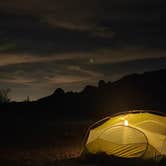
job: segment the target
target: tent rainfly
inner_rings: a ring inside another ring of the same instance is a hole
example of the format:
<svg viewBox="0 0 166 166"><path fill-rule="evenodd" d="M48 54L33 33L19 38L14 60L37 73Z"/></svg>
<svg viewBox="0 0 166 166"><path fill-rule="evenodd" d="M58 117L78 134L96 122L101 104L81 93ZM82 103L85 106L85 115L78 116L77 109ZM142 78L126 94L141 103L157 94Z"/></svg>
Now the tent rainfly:
<svg viewBox="0 0 166 166"><path fill-rule="evenodd" d="M137 111L131 111L129 112L121 113L111 117L102 120L96 123L89 129L88 136L86 142L86 151L93 154L100 153L106 153L107 155L111 155L124 158L134 158L153 159L157 159L166 156L166 116L161 114L153 113L155 112Z"/></svg>

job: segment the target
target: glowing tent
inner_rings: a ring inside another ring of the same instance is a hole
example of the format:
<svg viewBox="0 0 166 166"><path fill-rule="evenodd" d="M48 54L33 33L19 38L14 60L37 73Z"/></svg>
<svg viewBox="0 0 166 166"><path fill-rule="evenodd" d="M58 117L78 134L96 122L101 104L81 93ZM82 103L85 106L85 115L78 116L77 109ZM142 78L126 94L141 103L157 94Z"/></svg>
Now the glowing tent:
<svg viewBox="0 0 166 166"><path fill-rule="evenodd" d="M90 128L88 136L86 142L86 150L90 153L94 154L102 152L108 155L113 155L118 157L129 158L145 158L143 159L157 158L166 155L166 115L157 114L153 112L139 111L132 111L130 112L122 113L102 120L96 123Z"/></svg>

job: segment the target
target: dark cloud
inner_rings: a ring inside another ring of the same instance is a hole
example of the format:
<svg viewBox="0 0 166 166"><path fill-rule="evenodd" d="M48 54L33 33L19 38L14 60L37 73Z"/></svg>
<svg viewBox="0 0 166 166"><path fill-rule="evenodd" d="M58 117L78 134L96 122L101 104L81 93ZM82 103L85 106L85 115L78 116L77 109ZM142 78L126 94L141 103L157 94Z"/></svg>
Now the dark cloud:
<svg viewBox="0 0 166 166"><path fill-rule="evenodd" d="M0 13L1 23L1 35L0 33L1 39L1 47L2 47L1 51L15 53L21 53L44 54L62 52L85 51L93 50L99 47L103 47L110 46L110 40L106 40L104 36L106 33L102 32L94 29L94 32L87 30L73 29L66 27L53 27L46 22L41 21L39 17L27 15L17 14Z"/></svg>
<svg viewBox="0 0 166 166"><path fill-rule="evenodd" d="M1 20L3 20L1 26L1 36L6 38L17 46L15 50L23 52L36 52L43 53L63 51L86 51L90 49L95 49L99 47L122 47L129 44L148 47L165 48L165 39L166 35L165 30L166 26L165 21L166 12L165 11L166 3L163 1L152 0L142 1L137 0L133 1L129 0L125 1L120 0L116 1L102 0L104 1L96 0L89 1L83 0L75 0L67 1L69 0L55 1L50 0L48 1L43 0L41 1L24 1L18 0L12 1L1 1L0 6L7 13L1 13ZM9 9L11 13L9 14Z"/></svg>

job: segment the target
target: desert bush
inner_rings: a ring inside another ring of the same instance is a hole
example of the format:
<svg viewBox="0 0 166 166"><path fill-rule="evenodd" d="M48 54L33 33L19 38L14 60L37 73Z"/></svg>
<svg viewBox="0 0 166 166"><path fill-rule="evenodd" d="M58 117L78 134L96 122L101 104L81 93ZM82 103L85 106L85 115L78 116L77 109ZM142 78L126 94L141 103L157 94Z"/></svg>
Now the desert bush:
<svg viewBox="0 0 166 166"><path fill-rule="evenodd" d="M10 101L9 93L11 92L11 89L7 88L8 89L0 89L0 103L9 103Z"/></svg>

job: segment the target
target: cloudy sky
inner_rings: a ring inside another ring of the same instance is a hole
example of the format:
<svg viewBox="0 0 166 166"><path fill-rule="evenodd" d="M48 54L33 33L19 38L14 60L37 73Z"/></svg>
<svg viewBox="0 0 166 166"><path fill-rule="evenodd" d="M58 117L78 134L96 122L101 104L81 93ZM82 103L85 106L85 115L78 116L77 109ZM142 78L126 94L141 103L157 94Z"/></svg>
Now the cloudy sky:
<svg viewBox="0 0 166 166"><path fill-rule="evenodd" d="M85 85L90 84L94 85L101 79L108 81L114 81L122 76L130 73L141 72L166 68L166 25L165 21L166 11L166 2L163 0L0 0L0 88L12 88L11 96L13 100L24 100L28 96L33 100L52 93L56 88L60 87L68 91L72 90L77 91L81 90Z"/></svg>

